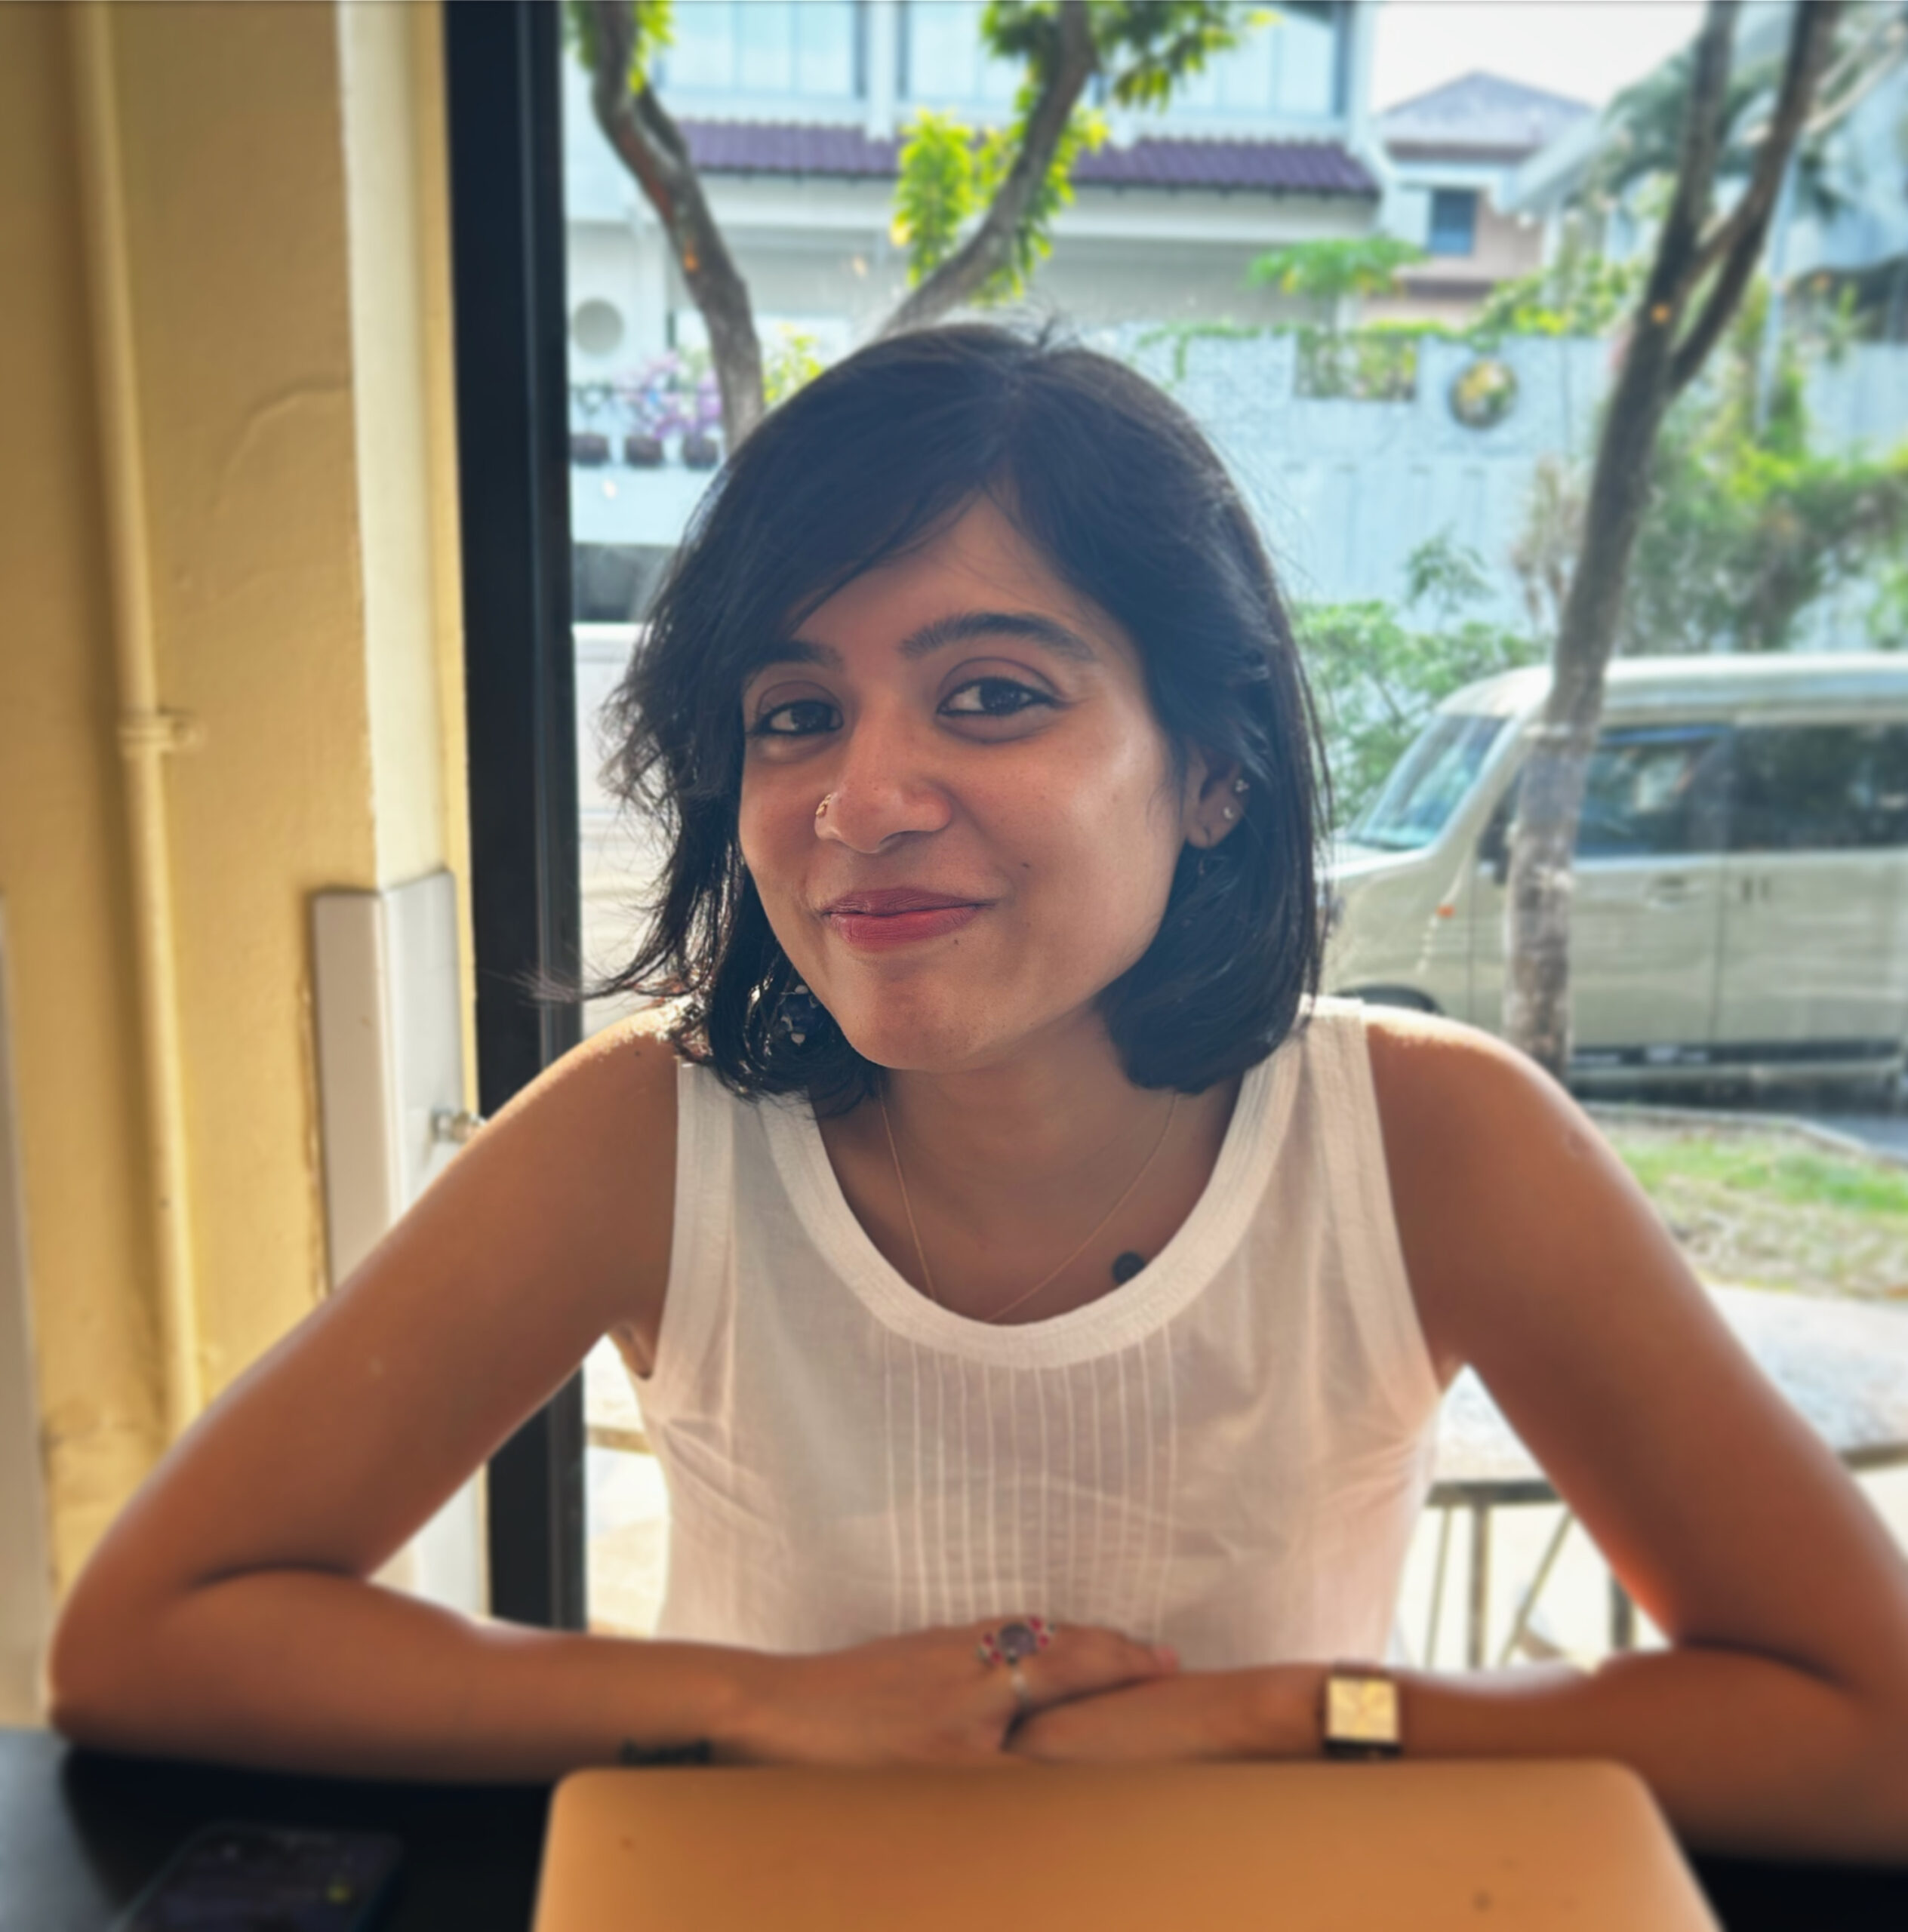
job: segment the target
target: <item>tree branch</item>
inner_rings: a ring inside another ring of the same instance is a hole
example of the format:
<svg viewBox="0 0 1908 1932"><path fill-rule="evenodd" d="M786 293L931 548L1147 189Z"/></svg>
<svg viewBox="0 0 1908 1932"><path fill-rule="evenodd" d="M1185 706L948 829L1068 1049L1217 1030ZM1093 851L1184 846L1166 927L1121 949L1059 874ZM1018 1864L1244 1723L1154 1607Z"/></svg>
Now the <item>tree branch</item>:
<svg viewBox="0 0 1908 1932"><path fill-rule="evenodd" d="M1697 318L1678 344L1669 371L1671 393L1679 392L1694 379L1734 311L1759 259L1780 181L1805 119L1817 77L1826 60L1840 8L1840 0L1811 0L1796 8L1780 91L1768 134L1762 145L1750 183L1731 211L1700 245L1672 307L1679 310L1707 269L1720 262L1720 269Z"/></svg>
<svg viewBox="0 0 1908 1932"><path fill-rule="evenodd" d="M735 448L762 416L764 405L763 367L749 293L708 205L681 131L645 80L635 89L629 84L635 36L632 0L590 0L596 43L592 88L592 111L603 133L657 213L691 294L707 324L728 448Z"/></svg>
<svg viewBox="0 0 1908 1932"><path fill-rule="evenodd" d="M925 325L973 297L1012 260L1016 238L1034 195L1045 181L1072 112L1099 62L1086 0L1060 0L1057 59L1032 112L1015 161L974 234L899 305L882 328L885 335Z"/></svg>

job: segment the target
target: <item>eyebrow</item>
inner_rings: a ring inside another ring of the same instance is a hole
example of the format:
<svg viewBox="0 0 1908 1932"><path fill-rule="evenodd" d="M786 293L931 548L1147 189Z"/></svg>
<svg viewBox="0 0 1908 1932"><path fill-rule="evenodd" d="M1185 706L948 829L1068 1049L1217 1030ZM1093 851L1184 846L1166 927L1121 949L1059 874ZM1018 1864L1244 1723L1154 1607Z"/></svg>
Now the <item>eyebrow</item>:
<svg viewBox="0 0 1908 1932"><path fill-rule="evenodd" d="M932 620L903 638L897 648L904 660L916 661L952 645L991 635L1020 638L1072 661L1091 663L1097 661L1099 654L1079 635L1053 618L1027 611L967 611ZM839 652L827 644L792 638L777 642L758 662L757 669L779 663L815 663L839 670L843 663Z"/></svg>

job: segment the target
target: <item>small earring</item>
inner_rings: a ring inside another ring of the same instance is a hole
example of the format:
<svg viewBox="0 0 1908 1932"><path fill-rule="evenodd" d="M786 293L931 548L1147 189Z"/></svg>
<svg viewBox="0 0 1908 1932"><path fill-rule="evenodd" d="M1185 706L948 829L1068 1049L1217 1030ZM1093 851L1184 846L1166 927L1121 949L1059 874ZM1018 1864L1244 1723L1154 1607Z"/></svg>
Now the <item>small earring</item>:
<svg viewBox="0 0 1908 1932"><path fill-rule="evenodd" d="M1248 782L1242 778L1237 778L1233 782L1232 790L1236 795L1244 795L1249 789Z"/></svg>
<svg viewBox="0 0 1908 1932"><path fill-rule="evenodd" d="M1229 821L1236 819L1238 814L1235 808L1229 805L1223 808L1222 815L1224 819Z"/></svg>

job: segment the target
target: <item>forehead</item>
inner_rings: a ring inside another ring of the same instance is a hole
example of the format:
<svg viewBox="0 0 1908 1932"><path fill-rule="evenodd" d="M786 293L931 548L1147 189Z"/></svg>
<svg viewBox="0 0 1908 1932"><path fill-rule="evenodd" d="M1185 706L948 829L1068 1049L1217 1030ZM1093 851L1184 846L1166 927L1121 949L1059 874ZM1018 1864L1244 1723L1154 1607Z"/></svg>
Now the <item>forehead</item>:
<svg viewBox="0 0 1908 1932"><path fill-rule="evenodd" d="M1119 621L1066 580L990 497L976 497L926 541L860 574L809 613L793 629L792 641L845 651L900 645L909 657L974 633L962 617L984 614L1009 615L1029 621L1005 626L1063 656L1138 664L1137 649Z"/></svg>

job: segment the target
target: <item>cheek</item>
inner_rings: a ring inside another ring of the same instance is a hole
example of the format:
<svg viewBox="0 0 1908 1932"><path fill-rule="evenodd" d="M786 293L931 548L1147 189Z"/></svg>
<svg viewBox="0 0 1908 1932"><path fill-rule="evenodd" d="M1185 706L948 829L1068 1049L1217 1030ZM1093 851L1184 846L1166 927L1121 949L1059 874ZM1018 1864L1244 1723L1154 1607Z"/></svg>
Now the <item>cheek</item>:
<svg viewBox="0 0 1908 1932"><path fill-rule="evenodd" d="M1142 928L1141 948L1162 915L1183 838L1171 772L1154 749L1116 744L1094 763L1082 780L1052 800L1042 823L1026 826L1028 848L1084 928L1125 942Z"/></svg>

